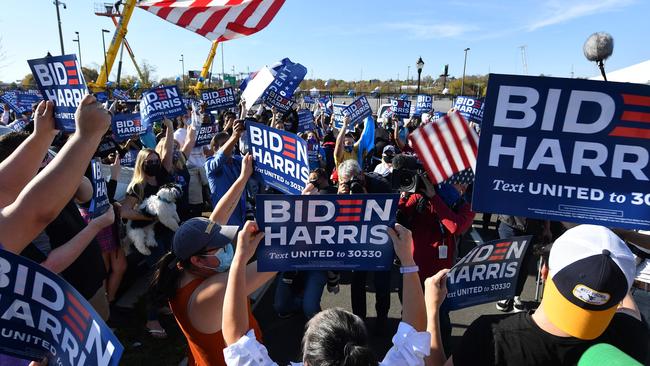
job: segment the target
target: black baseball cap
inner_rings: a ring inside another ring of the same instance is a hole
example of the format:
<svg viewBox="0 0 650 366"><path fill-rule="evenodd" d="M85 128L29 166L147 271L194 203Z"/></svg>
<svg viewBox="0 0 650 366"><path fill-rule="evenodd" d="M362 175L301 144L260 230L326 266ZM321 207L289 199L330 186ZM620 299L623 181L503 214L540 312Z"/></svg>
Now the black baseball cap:
<svg viewBox="0 0 650 366"><path fill-rule="evenodd" d="M228 244L233 242L239 229L239 226L223 225L217 224L204 217L196 217L188 220L182 224L174 234L172 249L173 254L180 260L185 260L189 258L202 250L207 250L223 248Z"/></svg>

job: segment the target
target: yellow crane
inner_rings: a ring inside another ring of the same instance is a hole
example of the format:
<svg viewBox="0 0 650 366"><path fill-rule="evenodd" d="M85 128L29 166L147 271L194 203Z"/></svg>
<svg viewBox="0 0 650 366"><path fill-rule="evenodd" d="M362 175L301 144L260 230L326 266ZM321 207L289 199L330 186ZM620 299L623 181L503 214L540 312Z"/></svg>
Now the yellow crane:
<svg viewBox="0 0 650 366"><path fill-rule="evenodd" d="M218 41L213 41L207 58L202 68L200 76L201 77L197 83L192 89L198 94L203 87L203 81L208 77L213 60L215 56L218 45Z"/></svg>
<svg viewBox="0 0 650 366"><path fill-rule="evenodd" d="M127 0L123 2L123 10L118 24L105 58L105 65L101 67L96 81L88 83L89 88L94 92L97 92L105 90L108 76L117 57L118 52L126 35L128 22L129 22L136 4L136 0Z"/></svg>

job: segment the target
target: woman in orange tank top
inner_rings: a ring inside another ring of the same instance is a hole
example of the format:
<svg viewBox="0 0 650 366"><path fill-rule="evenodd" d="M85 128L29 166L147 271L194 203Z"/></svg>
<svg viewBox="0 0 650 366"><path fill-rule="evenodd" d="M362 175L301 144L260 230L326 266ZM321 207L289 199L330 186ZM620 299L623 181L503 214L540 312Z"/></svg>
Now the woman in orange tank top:
<svg viewBox="0 0 650 366"><path fill-rule="evenodd" d="M252 156L247 155L243 160L241 174L235 183L221 199L208 219L200 217L190 219L183 223L175 233L171 252L164 256L159 263L151 287L152 291L160 301L168 301L178 324L186 338L189 346L188 359L188 366L225 366L223 350L226 346L221 331L223 301L227 282L229 268L234 254L233 244L239 227L225 225L239 199L252 172ZM256 262L249 264L247 270L252 280L245 290L250 294L272 278L275 273L258 273ZM249 307L248 317L255 332L256 338L261 339L261 331Z"/></svg>

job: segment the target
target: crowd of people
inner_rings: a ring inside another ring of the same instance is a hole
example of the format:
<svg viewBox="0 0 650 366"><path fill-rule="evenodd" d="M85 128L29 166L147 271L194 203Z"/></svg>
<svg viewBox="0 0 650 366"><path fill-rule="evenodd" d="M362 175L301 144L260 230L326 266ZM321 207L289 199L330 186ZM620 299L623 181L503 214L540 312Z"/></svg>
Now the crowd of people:
<svg viewBox="0 0 650 366"><path fill-rule="evenodd" d="M383 358L369 347L366 325L366 283L371 277L374 282L377 331L385 330L390 306L391 278L398 271L354 271L351 275L351 310L320 308L324 290L337 295L342 273L334 271L259 272L253 255L263 235L254 221L256 195L261 193L280 194L255 173L253 156L248 151L244 119L251 119L271 127L298 134L297 110L281 113L263 106L247 111L242 102L234 109L211 114L202 103L191 104L186 115L160 121L149 132L118 142L110 129L111 115L137 112L137 106L121 101L103 105L87 94L76 111L76 132L67 135L55 129L52 102L41 102L30 112L16 116L6 104L0 122L13 130L0 137L0 247L26 257L59 274L76 289L109 324L118 299L137 277L147 277L152 285L146 294L147 318L142 320L152 338L168 337L158 318L162 311L171 310L187 342L188 365L274 365L263 343L262 328L253 314L247 297L268 282L275 280L273 308L281 319L301 313L308 320L302 342L302 362L307 365L544 365L575 364L590 346L607 342L642 363L648 361L649 280L650 234L583 224L577 227L510 216L499 216L498 234L503 238L532 233L535 243L525 255L524 267L542 257L541 275L546 281L543 299L537 309L525 309L520 298L527 272L522 269L514 299L499 300L495 307L503 311L518 310L518 314L482 316L472 323L455 347L451 342L451 324L445 304L447 271L458 260L460 239L472 228L475 215L471 208L472 183L455 177L441 184L431 183L407 136L422 124L433 123L432 112L404 120L394 117L365 119L375 127L370 150L362 142L369 138L363 123L350 128L347 116L338 131L326 110L314 106L314 128L299 134L306 141L311 174L302 195L331 194L400 193L396 225L389 231L399 270L402 317L390 350ZM88 211L93 193L91 164L95 160L109 167L108 194L112 207L96 218ZM160 192L176 188L180 194L170 194L177 210L172 213L147 209L150 196L166 197ZM124 198L117 195L123 156L138 151ZM207 146L196 146L198 129L215 124L217 132ZM151 226L152 236L139 245L135 231ZM577 291L601 298L597 302L571 295ZM0 357L0 365L21 363Z"/></svg>

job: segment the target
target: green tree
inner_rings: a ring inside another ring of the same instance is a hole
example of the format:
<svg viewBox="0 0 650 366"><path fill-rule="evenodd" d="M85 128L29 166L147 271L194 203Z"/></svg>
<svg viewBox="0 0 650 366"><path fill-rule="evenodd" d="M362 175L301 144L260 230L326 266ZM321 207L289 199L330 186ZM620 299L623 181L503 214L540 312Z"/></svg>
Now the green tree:
<svg viewBox="0 0 650 366"><path fill-rule="evenodd" d="M147 60L143 60L140 65L140 69L142 74L141 87L144 88L148 88L152 86L156 82L155 77L155 73L157 69L154 65L150 64Z"/></svg>
<svg viewBox="0 0 650 366"><path fill-rule="evenodd" d="M21 82L21 86L26 89L35 88L36 86L33 76L30 72L29 74L25 75L23 78Z"/></svg>
<svg viewBox="0 0 650 366"><path fill-rule="evenodd" d="M95 69L86 67L82 67L82 73L84 78L86 82L95 82L97 79L98 75L98 71Z"/></svg>

